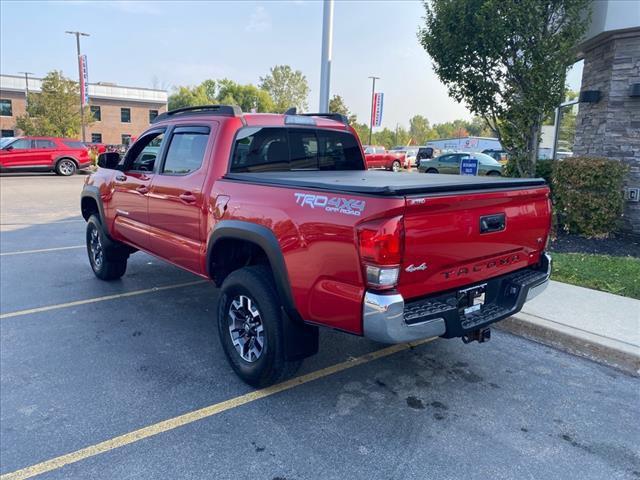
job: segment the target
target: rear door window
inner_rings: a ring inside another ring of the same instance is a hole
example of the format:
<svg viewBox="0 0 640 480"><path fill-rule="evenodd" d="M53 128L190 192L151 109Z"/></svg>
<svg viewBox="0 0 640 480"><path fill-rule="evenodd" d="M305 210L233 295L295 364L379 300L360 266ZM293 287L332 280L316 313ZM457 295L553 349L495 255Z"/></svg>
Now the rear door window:
<svg viewBox="0 0 640 480"><path fill-rule="evenodd" d="M36 149L51 149L55 148L55 143L49 140L34 140Z"/></svg>
<svg viewBox="0 0 640 480"><path fill-rule="evenodd" d="M162 171L163 174L172 175L186 175L199 169L202 165L209 137L210 127L176 127L170 141Z"/></svg>
<svg viewBox="0 0 640 480"><path fill-rule="evenodd" d="M353 135L347 132L306 128L295 129L291 128L248 127L239 131L235 141L230 172L263 172L309 170L364 170L364 162L359 144Z"/></svg>

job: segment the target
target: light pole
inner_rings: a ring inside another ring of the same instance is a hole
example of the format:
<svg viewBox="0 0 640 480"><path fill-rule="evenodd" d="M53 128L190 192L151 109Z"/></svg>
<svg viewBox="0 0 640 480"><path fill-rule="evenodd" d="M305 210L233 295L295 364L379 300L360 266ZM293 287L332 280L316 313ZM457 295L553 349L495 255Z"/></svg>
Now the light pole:
<svg viewBox="0 0 640 480"><path fill-rule="evenodd" d="M83 84L82 83L82 76L83 76L81 63L80 58L81 53L80 46L80 36L91 36L87 33L76 31L67 31L64 33L75 35L76 39L77 53L78 66L79 76L79 85ZM85 142L86 140L85 124L84 120L83 97L81 93L80 98L80 111L81 121L82 137L82 141ZM85 85L85 89L89 87Z"/></svg>
<svg viewBox="0 0 640 480"><path fill-rule="evenodd" d="M320 96L319 113L329 113L330 79L332 54L333 18L334 0L324 0L323 13L322 53L321 64L321 75Z"/></svg>
<svg viewBox="0 0 640 480"><path fill-rule="evenodd" d="M370 145L371 145L372 137L372 131L374 119L373 116L374 101L375 89L375 84L377 79L380 79L380 77L372 76L367 77L371 79L372 79L372 89L371 102L371 106L370 113L371 111L370 119L369 144Z"/></svg>
<svg viewBox="0 0 640 480"><path fill-rule="evenodd" d="M19 72L17 73L24 74L25 80L25 107L28 107L29 86L28 82L29 76L29 75L33 75L33 72Z"/></svg>

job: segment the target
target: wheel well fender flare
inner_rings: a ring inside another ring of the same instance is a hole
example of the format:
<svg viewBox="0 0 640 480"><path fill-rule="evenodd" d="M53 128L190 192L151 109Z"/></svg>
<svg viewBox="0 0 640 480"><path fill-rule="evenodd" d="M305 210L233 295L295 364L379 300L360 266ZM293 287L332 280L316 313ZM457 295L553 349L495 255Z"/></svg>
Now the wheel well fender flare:
<svg viewBox="0 0 640 480"><path fill-rule="evenodd" d="M277 290L288 314L296 311L283 254L277 239L274 234L269 228L254 223L236 220L224 220L217 223L211 234L207 245L206 260L207 275L213 279L213 272L211 271L214 249L217 242L224 239L236 239L250 242L255 244L263 250L266 255L272 270Z"/></svg>
<svg viewBox="0 0 640 480"><path fill-rule="evenodd" d="M236 220L223 220L216 224L208 242L206 257L206 266L209 277L214 278L211 270L213 254L216 243L221 240L235 239L253 243L263 250L271 267L277 291L281 299L284 327L285 357L289 360L303 359L318 352L319 342L319 334L317 326L305 323L296 308L290 286L288 274L280 246L273 232L268 228L254 223Z"/></svg>
<svg viewBox="0 0 640 480"><path fill-rule="evenodd" d="M83 188L81 195L81 212L84 219L87 220L91 214L86 208L85 206L87 199L93 200L97 206L98 212L102 225L106 225L105 220L104 208L102 200L98 186L88 185Z"/></svg>

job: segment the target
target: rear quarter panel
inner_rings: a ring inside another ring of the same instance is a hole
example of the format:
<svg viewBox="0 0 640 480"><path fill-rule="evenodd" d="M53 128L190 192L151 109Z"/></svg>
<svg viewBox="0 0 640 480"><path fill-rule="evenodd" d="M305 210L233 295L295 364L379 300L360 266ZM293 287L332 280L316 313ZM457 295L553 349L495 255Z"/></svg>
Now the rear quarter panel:
<svg viewBox="0 0 640 480"><path fill-rule="evenodd" d="M356 226L360 223L377 217L399 215L404 209L404 198L381 198L298 189L255 185L223 180L216 182L216 195L225 195L230 197L227 210L223 218L260 224L272 230L277 238L283 253L296 308L305 320L357 334L362 334L361 315L364 286L358 248ZM324 207L312 206L308 203L301 205L300 194L329 197L341 197L360 200L365 206L360 216L328 211Z"/></svg>

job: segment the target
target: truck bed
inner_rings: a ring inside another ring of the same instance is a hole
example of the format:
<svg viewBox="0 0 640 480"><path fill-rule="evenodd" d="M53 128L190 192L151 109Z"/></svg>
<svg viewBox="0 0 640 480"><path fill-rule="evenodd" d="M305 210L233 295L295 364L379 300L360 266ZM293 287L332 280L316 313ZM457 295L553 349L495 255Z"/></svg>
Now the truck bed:
<svg viewBox="0 0 640 480"><path fill-rule="evenodd" d="M399 173L363 170L361 171L296 171L249 173L226 173L224 179L255 184L316 189L347 193L383 196L395 196L425 194L430 194L526 188L544 186L546 182L541 178L524 178L483 177L437 174L409 173Z"/></svg>

